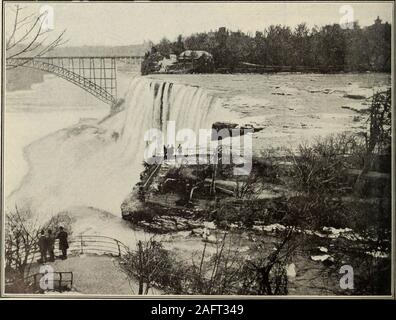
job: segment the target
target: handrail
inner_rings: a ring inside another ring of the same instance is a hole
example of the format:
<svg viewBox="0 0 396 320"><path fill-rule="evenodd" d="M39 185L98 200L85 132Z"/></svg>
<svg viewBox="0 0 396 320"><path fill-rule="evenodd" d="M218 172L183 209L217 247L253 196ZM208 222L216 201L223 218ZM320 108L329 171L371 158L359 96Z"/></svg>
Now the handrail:
<svg viewBox="0 0 396 320"><path fill-rule="evenodd" d="M168 161L174 158L181 158L189 156L208 156L215 157L225 152L233 154L232 153L233 147L230 145L225 144L220 146L214 147L209 149L205 147L187 148L183 149L181 153L176 152L175 151L171 157L168 153L167 158L169 159L165 160L164 158L164 154L160 152L158 153L153 154L152 158L153 157L162 159L161 163Z"/></svg>
<svg viewBox="0 0 396 320"><path fill-rule="evenodd" d="M33 288L37 290L38 289L43 289L39 287L40 280L36 280L39 275L40 279L45 275L51 274L54 275L58 275L60 279L52 279L53 284L58 282L58 287L59 291L63 291L62 287L63 289L65 284L69 284L71 286L68 288L72 289L73 285L74 277L73 272L69 271L53 271L55 272L41 273L37 273L26 276L23 280L24 283L28 285L33 285ZM65 279L63 275L70 275L69 279ZM33 279L33 283L29 283L28 281L31 277ZM55 286L53 286L53 290L56 291ZM46 280L51 282L50 278Z"/></svg>
<svg viewBox="0 0 396 320"><path fill-rule="evenodd" d="M69 251L74 253L77 252L81 254L87 252L97 254L108 254L114 256L120 257L124 254L129 250L125 244L118 240L114 238L106 236L98 235L79 235L75 237L71 237L68 241L69 247ZM40 259L40 251L37 245L33 250L31 247L31 260ZM59 242L57 238L54 246L54 250L56 255L60 254L59 246L58 245ZM19 249L23 252L23 248Z"/></svg>
<svg viewBox="0 0 396 320"><path fill-rule="evenodd" d="M126 245L120 241L114 238L106 236L98 235L79 235L79 236L72 238L68 241L69 243L69 247L70 251L75 251L79 249L80 253L84 253L84 250L93 251L97 253L106 253L114 255L115 253L119 257L128 250ZM106 244L110 246L102 245Z"/></svg>

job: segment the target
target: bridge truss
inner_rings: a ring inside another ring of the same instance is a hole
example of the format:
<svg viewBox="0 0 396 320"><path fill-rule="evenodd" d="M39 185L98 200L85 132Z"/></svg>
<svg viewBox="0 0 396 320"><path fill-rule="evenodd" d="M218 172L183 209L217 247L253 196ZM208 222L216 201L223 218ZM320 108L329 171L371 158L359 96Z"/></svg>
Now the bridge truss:
<svg viewBox="0 0 396 320"><path fill-rule="evenodd" d="M127 64L140 64L143 58L139 56L120 56L115 57L99 56L93 56L91 57L26 57L10 58L6 59L7 68L11 67L25 67L34 68L54 74L80 87L107 104L112 105L117 102L117 71L116 62L120 61Z"/></svg>

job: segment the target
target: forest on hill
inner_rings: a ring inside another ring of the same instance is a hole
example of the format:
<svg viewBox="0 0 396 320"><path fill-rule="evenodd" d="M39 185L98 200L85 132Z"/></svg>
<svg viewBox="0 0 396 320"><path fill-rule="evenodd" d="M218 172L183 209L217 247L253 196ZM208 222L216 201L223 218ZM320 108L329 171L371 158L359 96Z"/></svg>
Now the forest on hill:
<svg viewBox="0 0 396 320"><path fill-rule="evenodd" d="M254 35L240 31L231 31L223 27L215 31L198 33L185 37L180 34L174 42L165 38L151 47L151 53L157 52L166 57L173 53L177 55L186 50L205 50L213 55L216 69L226 69L231 71L241 63L256 64L262 66L299 66L309 68L320 67L336 67L338 71L344 71L348 72L355 71L361 72L365 71L386 72L391 72L391 24L384 22L378 17L371 26L360 27L357 21L347 29L338 24L327 25L320 27L308 28L306 23L302 23L293 29L287 26L277 25L272 25L262 31L257 31Z"/></svg>

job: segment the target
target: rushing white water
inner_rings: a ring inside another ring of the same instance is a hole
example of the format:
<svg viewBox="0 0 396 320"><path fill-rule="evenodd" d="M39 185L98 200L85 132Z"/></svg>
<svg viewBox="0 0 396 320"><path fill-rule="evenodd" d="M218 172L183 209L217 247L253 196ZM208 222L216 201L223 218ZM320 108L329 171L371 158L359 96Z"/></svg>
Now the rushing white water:
<svg viewBox="0 0 396 320"><path fill-rule="evenodd" d="M142 158L145 145L144 136L148 130L153 128L160 129L166 137L169 122L174 120L176 132L182 129L191 129L198 135L199 129L210 129L213 122L225 118L225 111L219 106L220 102L212 96L205 90L199 87L178 84L147 78L138 77L133 80L125 100L125 114L122 126L119 130L121 139L125 153L131 153ZM174 141L165 141L165 144L174 144Z"/></svg>
<svg viewBox="0 0 396 320"><path fill-rule="evenodd" d="M167 121L175 121L176 129L187 128L197 131L201 128L210 128L212 122L224 118L218 101L206 91L198 87L171 83L144 77L136 77L131 83L125 96L124 109L116 114L99 123L91 121L80 123L70 128L59 131L32 144L26 150L27 159L30 164L30 170L21 187L8 198L7 205L12 207L16 203L38 211L46 217L60 211L68 210L73 207L93 207L120 216L120 205L138 180L142 167L145 145L144 136L146 131L155 128L167 131Z"/></svg>
<svg viewBox="0 0 396 320"><path fill-rule="evenodd" d="M176 121L177 131L181 128L209 128L212 122L230 120L233 116L240 117L244 124L251 118L265 129L254 135L255 150L261 146L273 145L277 141L282 145L291 141L298 143L305 137L340 130L361 124L352 122L354 112L340 107L354 103L362 103L344 97L336 90L324 93L320 91L359 82L368 75L229 75L162 75L163 79L143 77L131 79L130 75L118 73L126 78L118 92L126 92L123 110L102 122L93 119L72 126L81 117L101 118L107 111L107 107L79 88L59 78L48 76L43 84L37 84L28 92L15 92L6 96L5 155L6 189L11 191L20 182L10 183L17 175L12 172L21 171L22 152L9 152L30 144L24 151L29 172L18 189L6 198L5 207L13 210L15 203L20 207L25 206L45 219L61 211L67 211L74 220L73 233L99 234L114 237L133 247L136 240L149 236L142 232L132 232L130 226L121 219L120 205L138 180L142 167L145 144L143 137L146 130L156 128L166 131L167 119ZM178 239L177 244L184 252L196 247L198 241ZM280 84L290 92L286 94L273 94ZM389 83L388 76L372 75L383 82ZM117 141L112 137L115 132L120 135ZM230 115L220 104L235 114ZM60 131L52 132L68 126L72 127ZM300 127L301 121L308 126Z"/></svg>

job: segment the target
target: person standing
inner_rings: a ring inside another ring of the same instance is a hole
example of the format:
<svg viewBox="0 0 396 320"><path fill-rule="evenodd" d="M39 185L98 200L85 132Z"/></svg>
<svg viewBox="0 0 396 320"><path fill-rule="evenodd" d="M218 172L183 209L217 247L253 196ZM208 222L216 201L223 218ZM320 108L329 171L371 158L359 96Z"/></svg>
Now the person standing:
<svg viewBox="0 0 396 320"><path fill-rule="evenodd" d="M172 160L173 160L174 154L174 146L172 145L170 145L169 149L168 147L168 151L169 159Z"/></svg>
<svg viewBox="0 0 396 320"><path fill-rule="evenodd" d="M182 147L180 143L177 148L177 152L176 159L177 163L181 163L182 157Z"/></svg>
<svg viewBox="0 0 396 320"><path fill-rule="evenodd" d="M67 249L69 248L68 239L68 235L66 231L64 231L64 229L62 226L58 228L60 230L57 236L57 239L59 239L59 249L61 250L62 254L62 260L67 259Z"/></svg>
<svg viewBox="0 0 396 320"><path fill-rule="evenodd" d="M182 146L180 143L177 148L177 153L180 157L182 154Z"/></svg>
<svg viewBox="0 0 396 320"><path fill-rule="evenodd" d="M168 151L167 146L164 145L163 147L164 151L164 160L167 160L167 155Z"/></svg>
<svg viewBox="0 0 396 320"><path fill-rule="evenodd" d="M46 263L47 259L47 255L48 243L47 238L45 235L45 234L44 230L41 230L40 235L38 240L38 244L40 252L41 257L40 260L41 263Z"/></svg>
<svg viewBox="0 0 396 320"><path fill-rule="evenodd" d="M49 256L49 260L50 262L54 262L55 260L54 250L55 242L55 238L54 234L53 234L51 229L50 229L46 232L48 233L47 238L47 242L48 246L47 247Z"/></svg>

